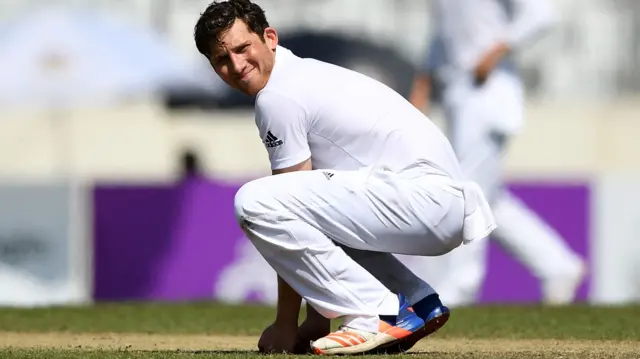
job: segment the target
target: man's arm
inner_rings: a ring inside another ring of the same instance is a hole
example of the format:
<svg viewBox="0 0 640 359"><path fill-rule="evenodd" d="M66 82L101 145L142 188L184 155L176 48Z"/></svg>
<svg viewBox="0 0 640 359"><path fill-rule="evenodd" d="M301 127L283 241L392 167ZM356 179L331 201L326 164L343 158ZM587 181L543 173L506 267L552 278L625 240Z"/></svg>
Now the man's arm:
<svg viewBox="0 0 640 359"><path fill-rule="evenodd" d="M277 310L275 322L276 327L281 328L285 327L297 330L301 303L302 299L300 295L292 288L278 275L278 291Z"/></svg>
<svg viewBox="0 0 640 359"><path fill-rule="evenodd" d="M414 79L411 92L409 96L409 100L415 107L424 112L429 112L432 83L431 75L446 65L446 57L444 41L439 31L430 40L426 53L425 60L417 70Z"/></svg>
<svg viewBox="0 0 640 359"><path fill-rule="evenodd" d="M292 288L278 275L278 292L277 315L276 322L288 326L292 326L294 322L296 326L299 319L299 310L302 299L300 295ZM298 340L296 352L302 353L306 351L309 341L318 339L330 333L330 320L326 318L319 313L307 302L306 307L306 317L304 322L300 328L298 335ZM309 159L299 164L288 168L276 170L272 170L273 175L291 172L312 170L312 161Z"/></svg>
<svg viewBox="0 0 640 359"><path fill-rule="evenodd" d="M289 327L293 326L298 327L299 314L302 298L288 283L278 276L278 297L277 306L276 325ZM272 175L276 175L284 173L299 171L312 170L312 163L310 158L296 165L281 169L272 170Z"/></svg>
<svg viewBox="0 0 640 359"><path fill-rule="evenodd" d="M509 44L505 42L500 42L495 45L487 52L482 56L479 62L476 66L474 70L474 77L476 85L481 85L485 83L490 74L497 66L502 60L511 50L511 48Z"/></svg>
<svg viewBox="0 0 640 359"><path fill-rule="evenodd" d="M308 302L306 305L306 317L304 322L298 330L298 325L299 315L302 298L288 283L278 276L278 292L277 311L275 324L276 328L287 328L288 331L295 327L298 332L296 339L296 344L295 353L306 353L308 350L308 344L311 340L315 340L329 334L330 330L330 320L319 314ZM312 162L310 158L299 164L283 169L272 170L272 175L300 171L305 171L312 170Z"/></svg>
<svg viewBox="0 0 640 359"><path fill-rule="evenodd" d="M273 175L304 170L312 170L311 154L307 138L309 122L305 108L293 98L273 91L265 90L256 98L256 124L258 128L260 137L267 151ZM294 349L298 327L298 320L302 298L288 283L278 276L278 291L277 312L275 321L263 334L259 343L264 348L289 351Z"/></svg>
<svg viewBox="0 0 640 359"><path fill-rule="evenodd" d="M268 91L264 91L256 100L256 125L258 126L259 134L266 148L271 163L272 175L312 169L311 155L307 140L308 126L307 118L305 109L294 100L286 96ZM263 332L258 345L261 352L295 352L298 338L298 322L302 298L279 274L277 278L278 288L277 310L275 321Z"/></svg>
<svg viewBox="0 0 640 359"><path fill-rule="evenodd" d="M420 73L415 76L413 81L412 88L409 99L412 105L424 113L429 111L431 91L431 78L430 74L426 73Z"/></svg>

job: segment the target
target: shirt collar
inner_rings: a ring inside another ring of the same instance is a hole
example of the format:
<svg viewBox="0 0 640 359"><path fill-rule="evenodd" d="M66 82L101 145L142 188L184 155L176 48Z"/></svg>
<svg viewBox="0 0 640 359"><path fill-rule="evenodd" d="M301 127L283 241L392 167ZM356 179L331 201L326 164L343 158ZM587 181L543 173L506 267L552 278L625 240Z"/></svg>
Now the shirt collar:
<svg viewBox="0 0 640 359"><path fill-rule="evenodd" d="M283 71L283 67L295 57L291 50L279 45L277 45L275 53L275 59L273 68L270 76L269 81L273 78L277 77Z"/></svg>

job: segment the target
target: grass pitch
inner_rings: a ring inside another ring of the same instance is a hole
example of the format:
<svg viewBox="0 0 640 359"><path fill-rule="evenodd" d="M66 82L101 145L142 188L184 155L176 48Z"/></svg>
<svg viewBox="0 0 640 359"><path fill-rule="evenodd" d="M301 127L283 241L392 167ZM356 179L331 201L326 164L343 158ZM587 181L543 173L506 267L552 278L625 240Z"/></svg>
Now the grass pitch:
<svg viewBox="0 0 640 359"><path fill-rule="evenodd" d="M246 358L261 357L278 358L295 356L257 354L256 344L260 333L274 318L274 308L258 306L234 306L209 303L162 304L125 303L121 304L106 304L77 308L0 309L0 358L194 358ZM449 323L439 332L422 341L409 354L394 356L403 358L426 357L435 359L452 358L640 358L640 306L628 307L601 307L579 306L548 308L533 306L490 306L454 309Z"/></svg>

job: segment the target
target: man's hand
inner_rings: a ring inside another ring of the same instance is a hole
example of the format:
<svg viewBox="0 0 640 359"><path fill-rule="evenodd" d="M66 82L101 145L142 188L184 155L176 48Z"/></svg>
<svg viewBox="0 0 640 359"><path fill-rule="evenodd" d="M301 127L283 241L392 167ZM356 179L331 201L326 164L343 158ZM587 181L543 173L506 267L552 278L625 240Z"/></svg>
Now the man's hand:
<svg viewBox="0 0 640 359"><path fill-rule="evenodd" d="M474 76L475 84L479 86L484 84L490 74L495 68L502 59L508 54L510 50L509 46L505 43L500 43L494 47L483 56L478 64L474 70Z"/></svg>
<svg viewBox="0 0 640 359"><path fill-rule="evenodd" d="M278 297L276 318L275 322L265 329L258 343L259 351L265 353L293 353L295 348L298 331L298 321L300 308L302 299L298 293L294 290L278 275Z"/></svg>
<svg viewBox="0 0 640 359"><path fill-rule="evenodd" d="M280 325L276 322L267 327L262 334L259 340L258 345L259 352L270 354L279 354L286 353L290 354L295 352L297 333L297 326L292 327Z"/></svg>
<svg viewBox="0 0 640 359"><path fill-rule="evenodd" d="M307 303L307 315L305 320L298 329L295 351L296 354L305 354L311 352L310 342L318 339L330 334L330 320L318 313L312 306Z"/></svg>

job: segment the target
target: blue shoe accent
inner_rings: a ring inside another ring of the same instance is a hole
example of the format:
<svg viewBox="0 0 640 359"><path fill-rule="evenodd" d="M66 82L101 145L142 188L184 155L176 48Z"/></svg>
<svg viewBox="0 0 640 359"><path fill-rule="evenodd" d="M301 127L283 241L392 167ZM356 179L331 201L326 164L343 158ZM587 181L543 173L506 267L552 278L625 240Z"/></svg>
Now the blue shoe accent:
<svg viewBox="0 0 640 359"><path fill-rule="evenodd" d="M422 299L413 305L413 307L417 315L426 321L429 316L432 312L438 308L444 306L440 299L438 294L432 294Z"/></svg>
<svg viewBox="0 0 640 359"><path fill-rule="evenodd" d="M380 320L385 322L395 328L390 329L387 333L398 339L377 347L365 353L369 354L384 354L391 348L395 348L401 345L406 340L413 337L418 336L422 337L421 333L424 331L425 323L423 319L418 316L410 305L406 297L402 294L398 294L399 305L398 316L380 316ZM401 336L398 336L398 333L405 333Z"/></svg>
<svg viewBox="0 0 640 359"><path fill-rule="evenodd" d="M440 306L436 308L424 319L425 323L429 323L443 316L448 316L450 315L450 311L448 307L444 306Z"/></svg>
<svg viewBox="0 0 640 359"><path fill-rule="evenodd" d="M398 297L400 305L398 318L398 322L396 326L409 331L413 333L421 329L425 326L425 321L416 314L405 296L401 294L398 294Z"/></svg>
<svg viewBox="0 0 640 359"><path fill-rule="evenodd" d="M401 294L398 294L399 305L398 316L380 316L380 319L386 322L390 325L406 330L413 333L421 329L425 326L425 321L416 314L405 296Z"/></svg>
<svg viewBox="0 0 640 359"><path fill-rule="evenodd" d="M432 294L417 302L414 306L417 315L425 321L425 327L428 332L427 335L431 334L444 325L448 319L450 312L449 308L443 305L438 294Z"/></svg>
<svg viewBox="0 0 640 359"><path fill-rule="evenodd" d="M416 313L425 323L422 328L403 340L368 353L369 354L392 354L403 353L409 350L419 341L425 337L435 332L445 325L450 316L450 309L442 304L438 295L434 294L424 298L413 306Z"/></svg>
<svg viewBox="0 0 640 359"><path fill-rule="evenodd" d="M419 301L413 306L417 315L425 321L425 326L429 331L428 335L434 332L444 325L448 319L450 312L449 308L443 305L438 294L432 294Z"/></svg>

